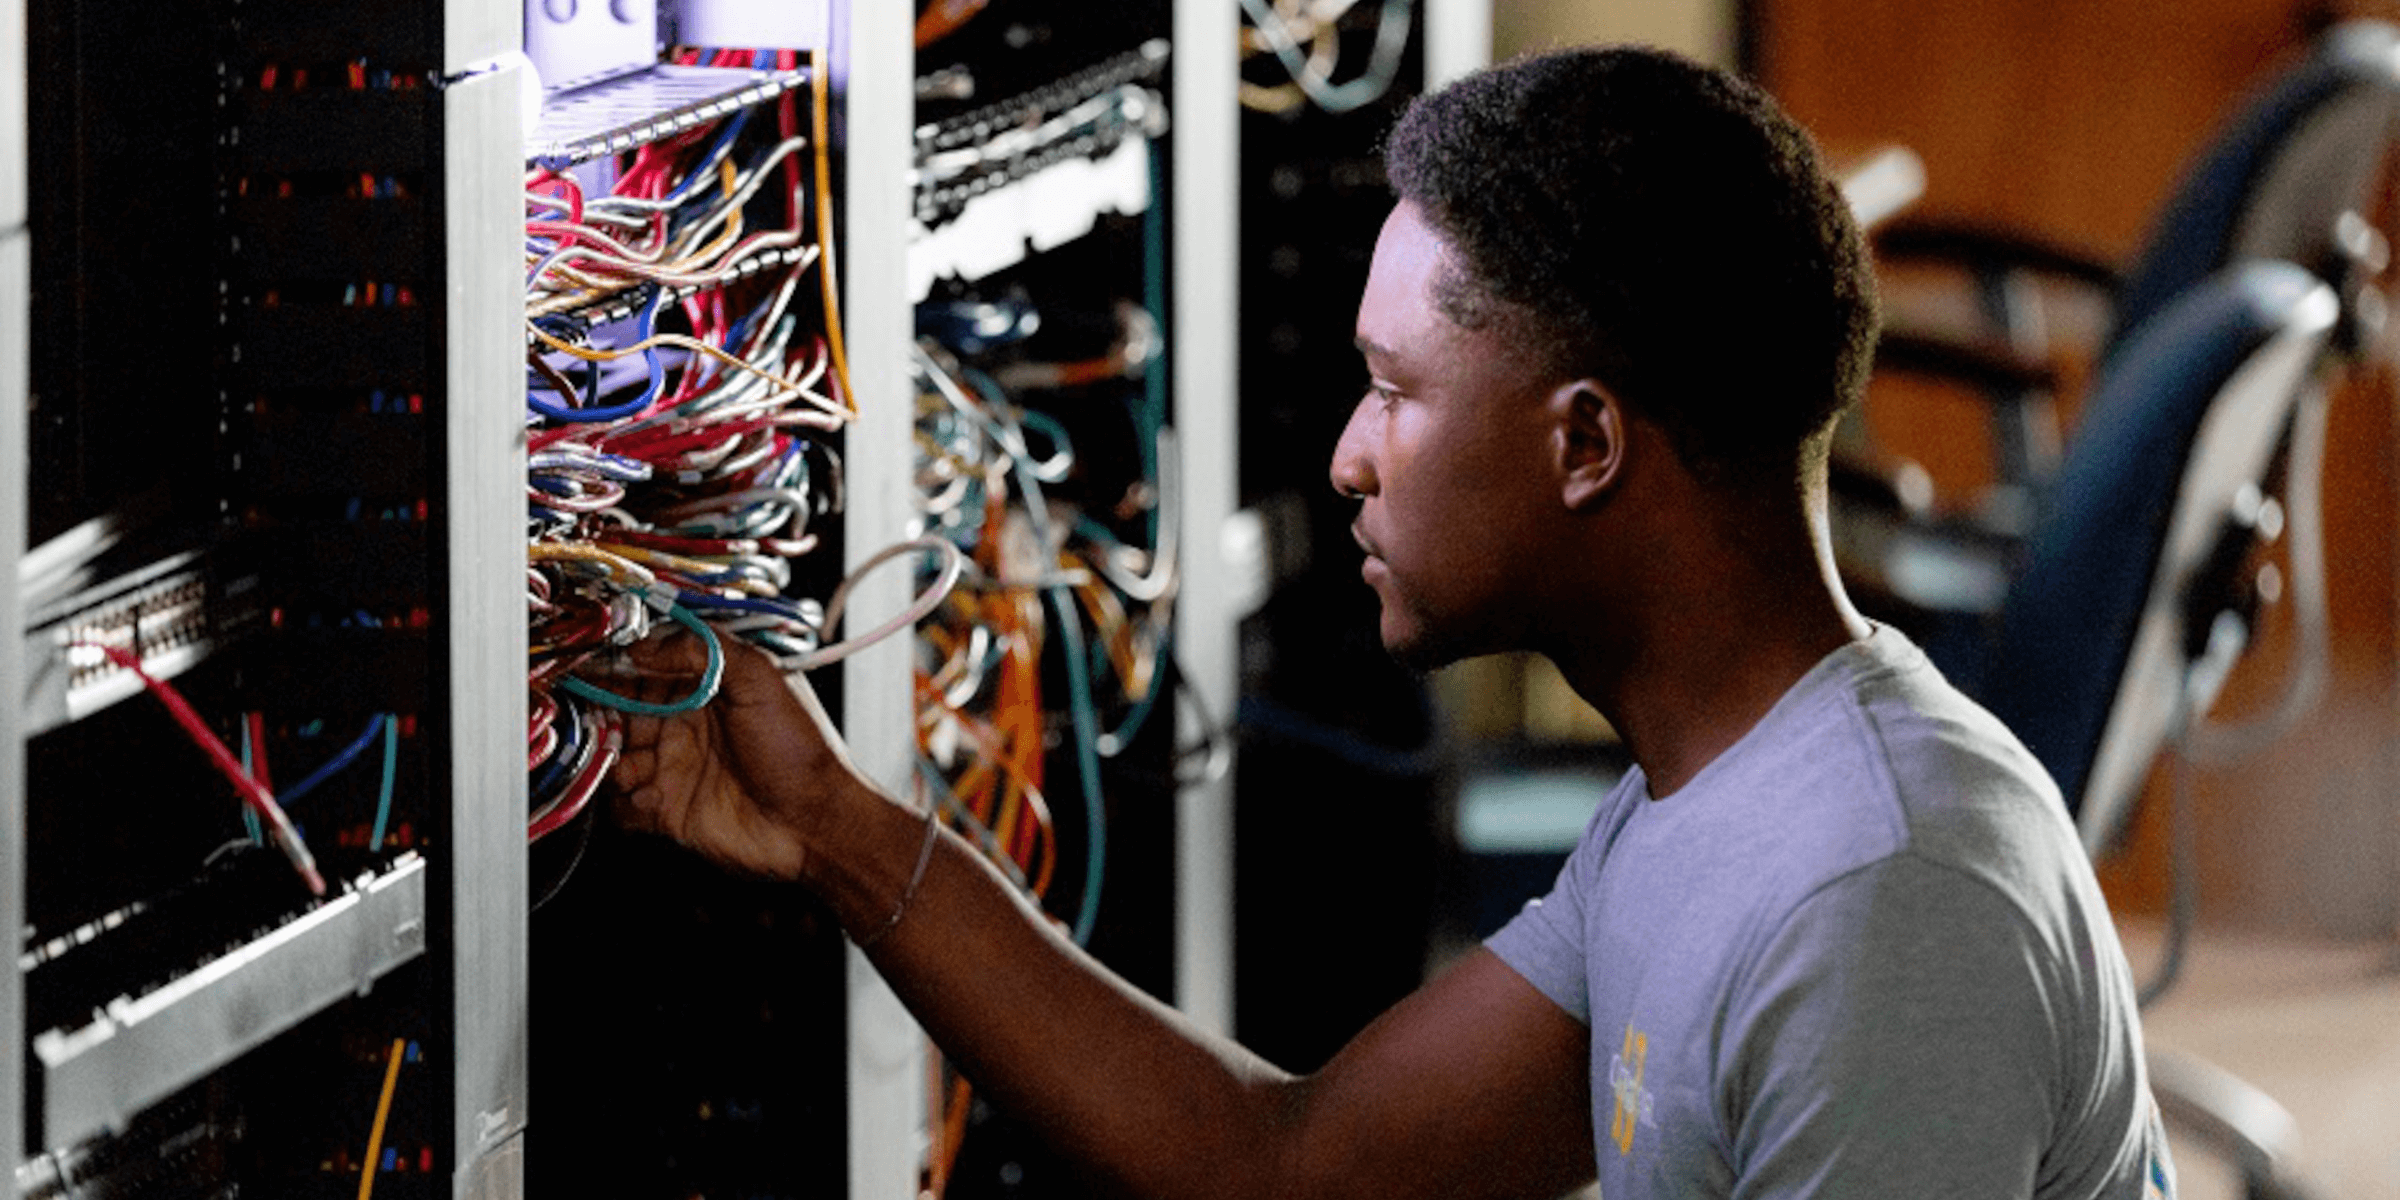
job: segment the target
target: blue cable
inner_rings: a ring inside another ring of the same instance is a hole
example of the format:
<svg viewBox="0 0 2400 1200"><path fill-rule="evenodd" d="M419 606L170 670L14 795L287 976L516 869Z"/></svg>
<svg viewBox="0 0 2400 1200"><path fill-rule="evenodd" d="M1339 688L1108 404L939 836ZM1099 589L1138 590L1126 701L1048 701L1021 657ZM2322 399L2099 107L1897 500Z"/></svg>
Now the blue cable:
<svg viewBox="0 0 2400 1200"><path fill-rule="evenodd" d="M709 586L731 585L753 578L765 580L766 576L737 567L732 567L724 570L707 573L681 573L681 577L699 585ZM703 595L695 597L686 597L704 601L710 597Z"/></svg>
<svg viewBox="0 0 2400 1200"><path fill-rule="evenodd" d="M590 363L595 390L589 407L572 408L541 398L536 390L528 389L527 405L546 419L572 423L596 423L613 421L635 416L649 407L664 389L665 371L656 348L642 352L648 367L649 385L636 400L605 408L597 406L596 384L599 363ZM642 310L636 342L646 341L653 335L657 313L664 296L662 292L654 295L650 303Z"/></svg>
<svg viewBox="0 0 2400 1200"><path fill-rule="evenodd" d="M399 728L395 714L386 714L384 728L384 751L378 801L369 847L371 853L379 851L385 836L395 791L398 752Z"/></svg>
<svg viewBox="0 0 2400 1200"><path fill-rule="evenodd" d="M699 608L721 609L777 616L797 620L805 620L797 606L787 601L774 600L762 597L729 597L688 592L679 594L682 603Z"/></svg>
<svg viewBox="0 0 2400 1200"><path fill-rule="evenodd" d="M346 747L292 787L278 792L276 796L277 801L287 807L341 771L359 758L382 730L387 720L386 715L378 713L371 717L364 731Z"/></svg>
<svg viewBox="0 0 2400 1200"><path fill-rule="evenodd" d="M569 677L559 682L560 689L592 702L636 715L666 717L695 711L714 699L721 681L724 664L723 650L713 630L679 603L669 608L667 615L702 639L708 658L702 677L691 693L682 699L668 704L657 704L615 694L579 678Z"/></svg>
<svg viewBox="0 0 2400 1200"><path fill-rule="evenodd" d="M730 144L744 128L749 117L749 110L744 109L729 120L717 139L700 161L700 166L694 170L665 198L669 201L680 203L690 191L705 179L712 177L715 165L729 148Z"/></svg>
<svg viewBox="0 0 2400 1200"><path fill-rule="evenodd" d="M534 776L529 786L529 794L536 807L557 788L563 784L570 773L569 765L580 757L583 729L580 713L571 696L559 698L559 712L553 725L563 730L560 742L543 764L540 774Z"/></svg>

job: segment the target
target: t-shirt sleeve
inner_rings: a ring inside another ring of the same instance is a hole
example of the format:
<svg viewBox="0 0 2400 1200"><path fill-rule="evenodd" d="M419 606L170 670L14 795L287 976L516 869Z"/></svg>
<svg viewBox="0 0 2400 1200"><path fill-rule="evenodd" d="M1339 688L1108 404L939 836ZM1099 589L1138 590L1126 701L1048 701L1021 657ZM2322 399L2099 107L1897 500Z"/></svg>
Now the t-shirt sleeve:
<svg viewBox="0 0 2400 1200"><path fill-rule="evenodd" d="M2059 1035L2052 1022L2054 977L2039 937L2022 912L1984 882L1937 864L1901 855L1845 876L1811 895L1768 937L1730 999L1728 1036L1720 1043L1717 1098L1739 1199L1795 1197L2021 1197L2032 1196L2061 1093Z"/></svg>
<svg viewBox="0 0 2400 1200"><path fill-rule="evenodd" d="M1599 865L1599 854L1594 835L1587 830L1547 895L1531 901L1485 943L1488 949L1571 1016L1588 1025L1590 1021L1584 897L1590 894Z"/></svg>

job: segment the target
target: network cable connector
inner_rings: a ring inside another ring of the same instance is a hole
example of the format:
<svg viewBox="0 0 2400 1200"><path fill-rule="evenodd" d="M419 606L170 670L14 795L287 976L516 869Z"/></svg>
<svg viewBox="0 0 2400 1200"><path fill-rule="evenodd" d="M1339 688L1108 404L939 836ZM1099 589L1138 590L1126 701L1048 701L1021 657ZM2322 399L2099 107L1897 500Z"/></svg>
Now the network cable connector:
<svg viewBox="0 0 2400 1200"><path fill-rule="evenodd" d="M25 726L30 735L81 719L144 690L136 674L110 658L109 649L132 653L155 678L170 678L205 660L220 644L255 623L254 578L215 579L203 552L192 550L125 565L115 524L106 518L85 523L29 553L21 564L19 587L27 615Z"/></svg>

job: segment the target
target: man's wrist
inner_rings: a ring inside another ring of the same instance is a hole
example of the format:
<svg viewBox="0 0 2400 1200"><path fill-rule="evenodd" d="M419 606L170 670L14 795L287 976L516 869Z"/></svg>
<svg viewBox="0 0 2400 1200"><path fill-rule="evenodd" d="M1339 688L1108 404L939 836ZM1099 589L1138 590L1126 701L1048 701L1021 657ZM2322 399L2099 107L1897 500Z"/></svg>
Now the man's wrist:
<svg viewBox="0 0 2400 1200"><path fill-rule="evenodd" d="M933 837L932 819L844 769L818 804L799 809L814 818L792 823L788 830L797 846L797 880L832 908L843 926L863 945L879 939L922 881L924 870L917 865L928 860Z"/></svg>

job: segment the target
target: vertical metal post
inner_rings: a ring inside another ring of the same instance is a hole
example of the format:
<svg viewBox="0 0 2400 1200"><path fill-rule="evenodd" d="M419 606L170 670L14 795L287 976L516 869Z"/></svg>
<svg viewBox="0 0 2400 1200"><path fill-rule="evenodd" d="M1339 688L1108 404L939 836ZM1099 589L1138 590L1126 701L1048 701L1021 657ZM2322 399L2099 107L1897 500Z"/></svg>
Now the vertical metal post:
<svg viewBox="0 0 2400 1200"><path fill-rule="evenodd" d="M447 567L449 771L452 952L454 1196L498 1200L521 1195L528 1038L528 802L521 733L526 724L523 495L526 474L520 361L523 351L522 215L523 127L519 66L502 66L453 81L446 90L444 169L447 336L444 492L449 516Z"/></svg>
<svg viewBox="0 0 2400 1200"><path fill-rule="evenodd" d="M1174 640L1182 672L1215 719L1230 723L1238 687L1235 576L1223 560L1224 527L1238 500L1235 321L1238 166L1236 19L1231 6L1187 1L1175 5L1173 39L1171 260L1173 324L1169 344L1173 373L1174 423L1180 437L1183 497L1181 587ZM1232 782L1230 772L1183 789L1177 811L1175 964L1179 1007L1204 1028L1229 1033L1233 1015Z"/></svg>
<svg viewBox="0 0 2400 1200"><path fill-rule="evenodd" d="M21 231L27 220L28 134L26 112L26 34L24 0L0 0L0 237Z"/></svg>
<svg viewBox="0 0 2400 1200"><path fill-rule="evenodd" d="M21 719L26 688L23 615L15 581L27 526L27 431L30 345L29 298L30 272L27 220L26 32L23 0L0 0L0 482L0 579L8 585L0 588L0 1200L15 1200L15 1169L22 1160L24 1057L27 1037L23 974L16 964L25 918L25 773Z"/></svg>
<svg viewBox="0 0 2400 1200"><path fill-rule="evenodd" d="M0 588L0 933L5 933L0 964L0 1200L14 1200L16 1165L23 1161L25 1052L27 1035L23 972L17 966L26 920L24 882L26 870L25 807L26 788L21 699L27 691L23 615L16 579L27 527L27 444L29 329L29 237L21 227L0 231L0 481L0 579L8 585ZM24 163L21 152L13 159L0 159L0 171Z"/></svg>
<svg viewBox="0 0 2400 1200"><path fill-rule="evenodd" d="M1490 63L1493 51L1493 23L1492 0L1424 0L1423 44L1425 89L1430 92Z"/></svg>
<svg viewBox="0 0 2400 1200"><path fill-rule="evenodd" d="M904 535L917 506L911 479L914 391L906 368L913 320L905 287L914 119L912 7L883 0L845 0L832 6L834 83L842 102L836 145L844 166L839 256L850 379L860 416L846 434L846 558L851 568ZM848 953L849 1194L858 1200L913 1196L925 1153L925 1044L923 1035L862 955L852 948ZM914 764L912 649L904 636L863 651L843 666L843 731L856 760L875 780L906 793ZM851 597L851 612L897 612L909 599L909 573L893 566L862 582Z"/></svg>

